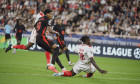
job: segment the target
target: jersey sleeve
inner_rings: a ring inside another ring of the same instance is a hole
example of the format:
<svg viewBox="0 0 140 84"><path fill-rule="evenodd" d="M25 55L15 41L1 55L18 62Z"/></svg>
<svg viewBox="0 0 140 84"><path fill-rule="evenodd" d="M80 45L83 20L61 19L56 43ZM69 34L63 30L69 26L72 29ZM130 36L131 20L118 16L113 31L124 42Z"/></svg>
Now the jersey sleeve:
<svg viewBox="0 0 140 84"><path fill-rule="evenodd" d="M89 58L92 58L94 56L93 53L92 47L88 47L87 50L87 54Z"/></svg>
<svg viewBox="0 0 140 84"><path fill-rule="evenodd" d="M36 23L39 19L40 17L41 19L41 15L39 13L36 17L35 22Z"/></svg>

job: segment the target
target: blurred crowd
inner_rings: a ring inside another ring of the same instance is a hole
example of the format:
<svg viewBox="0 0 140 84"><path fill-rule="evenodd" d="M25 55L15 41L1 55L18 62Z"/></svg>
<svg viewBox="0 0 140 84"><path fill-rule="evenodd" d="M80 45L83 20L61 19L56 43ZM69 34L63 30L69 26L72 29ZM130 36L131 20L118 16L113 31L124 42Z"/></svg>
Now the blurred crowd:
<svg viewBox="0 0 140 84"><path fill-rule="evenodd" d="M62 20L64 25L66 26L67 30L68 33L72 32L74 34L91 34L89 35L96 34L113 35L117 35L136 36L140 36L140 0L0 0L0 27L4 27L5 23L6 25L8 21L12 21L11 22L12 27L14 27L18 18L22 19L23 23L25 26L27 31L31 31L33 29L34 21L36 17L36 15L40 12L39 7L43 4L45 4L45 8L49 8L52 9L55 17L61 17ZM54 17L53 24L56 24L56 20Z"/></svg>

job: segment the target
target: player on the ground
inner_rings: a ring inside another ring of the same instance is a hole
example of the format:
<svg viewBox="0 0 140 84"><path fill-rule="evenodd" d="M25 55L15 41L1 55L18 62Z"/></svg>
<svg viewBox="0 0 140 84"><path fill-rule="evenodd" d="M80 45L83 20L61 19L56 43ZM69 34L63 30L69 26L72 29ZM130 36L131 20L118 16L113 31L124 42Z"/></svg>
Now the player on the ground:
<svg viewBox="0 0 140 84"><path fill-rule="evenodd" d="M77 63L76 63L71 71L62 72L58 73L54 73L53 76L73 76L80 73L82 71L87 73L88 74L83 76L86 77L92 77L94 72L95 72L96 68L101 74L105 74L108 72L105 70L100 69L93 58L93 53L89 37L87 36L83 36L80 40L84 43L80 45L79 45L76 47L76 51L75 52L79 54L80 57Z"/></svg>
<svg viewBox="0 0 140 84"><path fill-rule="evenodd" d="M59 55L62 54L62 53L64 50L68 61L69 66L70 65L74 65L75 64L71 62L69 56L69 51L65 44L64 39L64 34L69 35L70 39L71 37L71 35L66 32L65 33L65 28L63 24L62 26L62 21L60 17L57 18L57 24L53 27L53 31L54 30L60 34L61 35L56 37L58 38L52 37L55 39L57 39L57 43L58 43L60 48L60 52Z"/></svg>
<svg viewBox="0 0 140 84"><path fill-rule="evenodd" d="M47 67L49 68L48 69L52 70L53 71L58 73L59 72L55 69L54 65L56 61L57 62L59 66L62 70L65 69L63 65L61 63L58 57L59 49L60 48L49 39L47 38L45 34L45 33L47 29L50 33L54 34L57 34L59 37L59 33L51 29L50 24L50 19L52 19L52 11L48 9L47 8L44 12L44 17L41 17L37 22L35 25L36 30L37 32L36 41L37 45L38 45L46 51L50 52L50 54L51 52L53 56L52 57L51 65Z"/></svg>
<svg viewBox="0 0 140 84"><path fill-rule="evenodd" d="M5 25L4 30L5 37L4 48L4 50L6 45L8 38L9 40L9 46L11 43L11 38L10 34L11 30L11 24L9 20L8 23Z"/></svg>
<svg viewBox="0 0 140 84"><path fill-rule="evenodd" d="M14 30L16 33L17 46L18 45L20 45L22 39L22 35L24 31L25 33L25 27L22 23L22 21L23 20L19 19L18 18L17 23L15 26ZM15 50L11 53L15 54L16 53L16 49L13 49Z"/></svg>
<svg viewBox="0 0 140 84"><path fill-rule="evenodd" d="M29 41L27 45L12 45L14 46L11 45L4 51L7 52L13 48L18 49L22 49L27 50L31 49L29 48L32 47L36 41L36 30L34 27L33 29L30 36ZM43 13L45 9L44 10L44 5L41 5L40 7L40 11L37 15L35 20L35 24L38 20L38 19L44 16L44 13ZM49 66L51 57L50 58L50 53L46 51L45 53L47 61L47 66Z"/></svg>

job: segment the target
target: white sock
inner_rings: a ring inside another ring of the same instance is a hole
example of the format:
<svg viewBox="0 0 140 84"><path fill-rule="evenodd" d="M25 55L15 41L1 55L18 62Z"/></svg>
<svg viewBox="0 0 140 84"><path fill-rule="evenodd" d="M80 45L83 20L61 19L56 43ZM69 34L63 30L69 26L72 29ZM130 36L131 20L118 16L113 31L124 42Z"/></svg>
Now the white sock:
<svg viewBox="0 0 140 84"><path fill-rule="evenodd" d="M47 66L51 66L51 64L47 64Z"/></svg>
<svg viewBox="0 0 140 84"><path fill-rule="evenodd" d="M70 64L71 62L72 61L67 62Z"/></svg>
<svg viewBox="0 0 140 84"><path fill-rule="evenodd" d="M10 47L13 48L13 46Z"/></svg>
<svg viewBox="0 0 140 84"><path fill-rule="evenodd" d="M63 69L62 67L62 70L66 70L65 66Z"/></svg>

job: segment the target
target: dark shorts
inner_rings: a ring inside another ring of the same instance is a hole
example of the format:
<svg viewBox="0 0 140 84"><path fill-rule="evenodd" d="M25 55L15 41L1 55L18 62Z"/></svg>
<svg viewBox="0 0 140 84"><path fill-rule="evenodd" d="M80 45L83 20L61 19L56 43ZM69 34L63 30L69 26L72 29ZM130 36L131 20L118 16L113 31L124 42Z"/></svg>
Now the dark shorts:
<svg viewBox="0 0 140 84"><path fill-rule="evenodd" d="M65 45L64 41L57 40L57 44L58 43L60 48L62 49L66 47L66 43Z"/></svg>
<svg viewBox="0 0 140 84"><path fill-rule="evenodd" d="M10 34L5 34L5 39L7 39L11 38Z"/></svg>
<svg viewBox="0 0 140 84"><path fill-rule="evenodd" d="M17 41L21 41L22 37L22 33L20 36L20 34L16 34L16 37Z"/></svg>
<svg viewBox="0 0 140 84"><path fill-rule="evenodd" d="M43 37L36 36L36 41L37 45L44 49L46 51L47 51L51 53L51 49L54 44L51 40L46 37L42 38Z"/></svg>

